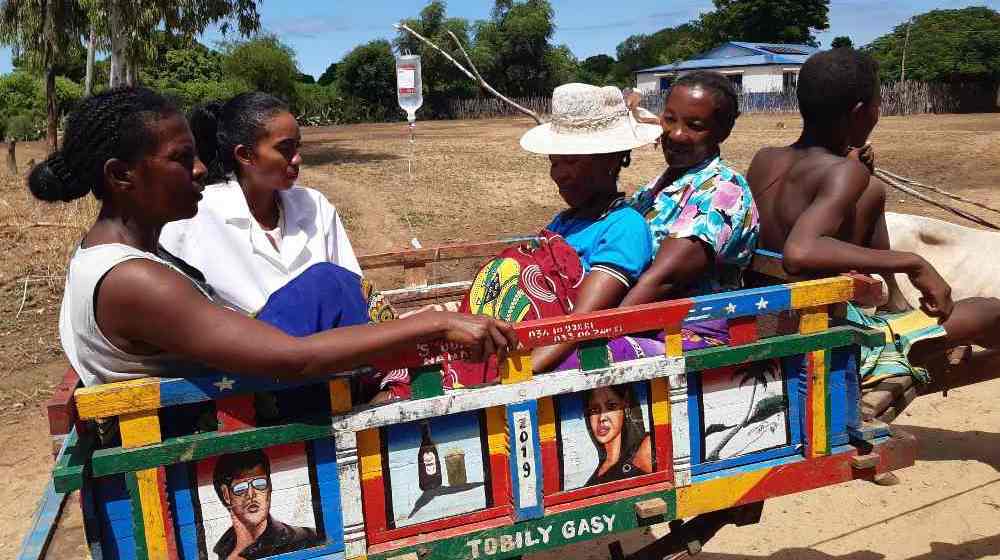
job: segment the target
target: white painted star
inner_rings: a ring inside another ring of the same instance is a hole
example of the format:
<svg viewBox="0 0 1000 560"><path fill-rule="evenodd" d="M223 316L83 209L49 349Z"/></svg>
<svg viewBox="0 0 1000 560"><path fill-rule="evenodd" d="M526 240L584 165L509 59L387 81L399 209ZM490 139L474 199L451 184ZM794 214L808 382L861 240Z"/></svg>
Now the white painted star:
<svg viewBox="0 0 1000 560"><path fill-rule="evenodd" d="M231 379L226 376L224 376L220 381L213 383L220 391L231 390L233 389L236 380Z"/></svg>
<svg viewBox="0 0 1000 560"><path fill-rule="evenodd" d="M768 301L762 297L761 297L759 301L756 304L757 309L760 310L766 309L768 305Z"/></svg>
<svg viewBox="0 0 1000 560"><path fill-rule="evenodd" d="M736 310L736 306L731 302L724 308L727 314L731 314L735 312Z"/></svg>

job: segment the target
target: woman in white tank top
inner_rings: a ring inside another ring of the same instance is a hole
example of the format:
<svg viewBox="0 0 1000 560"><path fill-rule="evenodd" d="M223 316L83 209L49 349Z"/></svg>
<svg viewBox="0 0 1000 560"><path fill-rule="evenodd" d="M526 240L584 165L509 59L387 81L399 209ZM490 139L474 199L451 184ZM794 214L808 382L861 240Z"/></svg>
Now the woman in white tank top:
<svg viewBox="0 0 1000 560"><path fill-rule="evenodd" d="M197 211L205 168L199 160L188 122L169 102L149 89L116 89L85 99L69 118L62 148L33 169L28 187L39 200L69 201L91 192L102 201L101 211L70 262L60 320L60 336L69 360L88 386L148 375L191 376L209 368L281 380L295 381L359 367L381 354L434 338L444 338L465 345L476 358L506 351L517 344L510 326L484 317L430 311L392 322L334 329L303 337L291 336L274 327L213 302L213 295L195 270L170 262L158 250L158 236L165 223L194 216Z"/></svg>

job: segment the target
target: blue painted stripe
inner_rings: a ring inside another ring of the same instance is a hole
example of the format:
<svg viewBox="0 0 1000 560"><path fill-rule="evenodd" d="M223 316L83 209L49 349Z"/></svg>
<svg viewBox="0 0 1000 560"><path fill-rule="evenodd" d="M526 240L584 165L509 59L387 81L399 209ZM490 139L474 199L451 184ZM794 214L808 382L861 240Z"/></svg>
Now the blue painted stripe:
<svg viewBox="0 0 1000 560"><path fill-rule="evenodd" d="M787 445L786 446L778 447L751 453L714 462L695 464L692 467L692 475L699 475L732 468L750 464L756 465L762 462L789 456L798 456L799 452L795 445Z"/></svg>
<svg viewBox="0 0 1000 560"><path fill-rule="evenodd" d="M828 350L830 368L827 387L827 403L829 414L828 439L831 445L846 438L848 418L848 405L847 401L848 389L848 378L857 378L857 373L853 366L853 348L849 347L845 349Z"/></svg>
<svg viewBox="0 0 1000 560"><path fill-rule="evenodd" d="M314 547L266 557L269 560L301 560L321 558L344 558L344 552L334 549L333 545L329 544L318 547Z"/></svg>
<svg viewBox="0 0 1000 560"><path fill-rule="evenodd" d="M50 541L53 529L65 502L66 494L56 492L51 479L44 490L30 530L23 540L18 560L38 560L42 558Z"/></svg>
<svg viewBox="0 0 1000 560"><path fill-rule="evenodd" d="M93 479L94 483L98 517L101 527L101 541L106 560L132 560L136 558L136 547L133 528L131 502L125 483L125 474Z"/></svg>
<svg viewBox="0 0 1000 560"><path fill-rule="evenodd" d="M700 372L687 373L687 390L688 416L691 464L695 465L704 461L704 453L701 442L703 429L703 417L701 397L702 389Z"/></svg>
<svg viewBox="0 0 1000 560"><path fill-rule="evenodd" d="M543 497L543 490L544 486L538 422L537 401L527 401L521 403L511 404L506 406L508 429L511 438L509 454L511 489L515 511L515 516L518 521L540 518L544 516ZM535 472L526 474L535 478L534 506L521 506L522 502L519 481L524 476L522 460L522 443L518 438L518 433L524 433L531 438L530 444L533 454L532 468ZM528 413L530 424L528 431L524 432L515 426L514 413Z"/></svg>
<svg viewBox="0 0 1000 560"><path fill-rule="evenodd" d="M684 320L685 324L713 319L725 319L774 313L791 309L791 290L786 284L766 287L718 293L691 298L693 303L688 315Z"/></svg>
<svg viewBox="0 0 1000 560"><path fill-rule="evenodd" d="M183 559L189 559L193 560L199 558L199 538L195 512L195 500L197 496L197 485L192 483L190 473L191 463L183 463L171 466L166 468L168 493L171 497L170 502L177 540L179 556Z"/></svg>
<svg viewBox="0 0 1000 560"><path fill-rule="evenodd" d="M320 502L322 506L324 529L330 551L338 551L343 550L343 519L338 471L336 460L334 438L318 439L311 442L317 477L319 484Z"/></svg>
<svg viewBox="0 0 1000 560"><path fill-rule="evenodd" d="M717 479L779 466L788 465L808 461L800 454L796 454L787 457L777 458L707 473L696 475L692 477L692 484L696 484ZM849 445L842 445L831 448L831 455L837 455L845 453L856 452L856 447ZM878 444L886 442L889 437L879 439L871 443Z"/></svg>
<svg viewBox="0 0 1000 560"><path fill-rule="evenodd" d="M86 539L92 560L104 560L105 558L101 541L101 524L98 517L91 483L86 483L81 486L79 497L83 518L85 539Z"/></svg>

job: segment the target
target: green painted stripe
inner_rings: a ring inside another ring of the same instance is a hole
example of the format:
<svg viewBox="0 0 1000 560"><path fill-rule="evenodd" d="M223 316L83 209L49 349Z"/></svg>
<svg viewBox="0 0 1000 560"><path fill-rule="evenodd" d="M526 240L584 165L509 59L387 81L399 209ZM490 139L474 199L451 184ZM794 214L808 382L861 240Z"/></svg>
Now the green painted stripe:
<svg viewBox="0 0 1000 560"><path fill-rule="evenodd" d="M695 372L732 365L803 354L820 349L833 349L855 344L863 344L873 330L862 330L855 327L843 327L834 327L822 332L807 335L795 334L767 338L757 342L735 347L721 346L691 351L684 354L686 371Z"/></svg>
<svg viewBox="0 0 1000 560"><path fill-rule="evenodd" d="M576 543L583 542L647 525L671 520L676 517L676 494L673 489L644 495L557 514L438 541L425 543L380 554L367 556L369 560L389 560L414 552L421 560L497 560L521 556ZM668 504L667 513L661 518L640 521L635 514L634 503L652 498L661 498ZM612 527L608 529L608 519L613 516ZM600 527L602 531L596 532L595 527Z"/></svg>
<svg viewBox="0 0 1000 560"><path fill-rule="evenodd" d="M142 513L142 508L139 488L137 478L135 472L130 472L125 475L126 484L130 499L132 518L133 532L135 544L135 556L137 560L148 560L148 552L146 547L144 521Z"/></svg>
<svg viewBox="0 0 1000 560"><path fill-rule="evenodd" d="M67 493L77 490L82 487L92 444L92 439L87 436L79 438L74 428L67 437L64 453L53 468L52 478L55 490L60 493Z"/></svg>
<svg viewBox="0 0 1000 560"><path fill-rule="evenodd" d="M444 395L444 391L442 383L442 369L440 365L435 365L426 367L410 369L410 377L411 399L416 400Z"/></svg>
<svg viewBox="0 0 1000 560"><path fill-rule="evenodd" d="M127 449L121 447L97 450L93 453L92 462L93 476L97 477L193 461L221 454L258 449L289 443L332 437L332 428L327 417L308 423L296 423L243 430L225 433L209 432L168 439L161 443L137 448Z"/></svg>
<svg viewBox="0 0 1000 560"><path fill-rule="evenodd" d="M607 339L597 339L583 342L578 345L577 353L580 365L580 369L586 371L610 367L611 363L611 358Z"/></svg>

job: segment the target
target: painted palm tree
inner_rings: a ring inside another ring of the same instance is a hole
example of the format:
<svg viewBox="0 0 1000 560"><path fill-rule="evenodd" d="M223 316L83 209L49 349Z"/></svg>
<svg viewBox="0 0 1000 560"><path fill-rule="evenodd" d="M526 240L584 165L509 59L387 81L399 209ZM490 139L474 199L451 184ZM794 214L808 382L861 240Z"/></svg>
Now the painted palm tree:
<svg viewBox="0 0 1000 560"><path fill-rule="evenodd" d="M786 409L786 400L783 394L768 396L757 401L758 387L763 392L767 387L768 382L780 382L780 364L772 360L747 364L733 372L733 379L740 377L740 388L751 382L753 382L751 395L744 418L741 422L733 426L727 426L723 424L714 424L707 427L705 431L706 438L710 434L728 430L724 437L706 457L706 461L717 461L725 448L735 436L750 425L763 422Z"/></svg>

